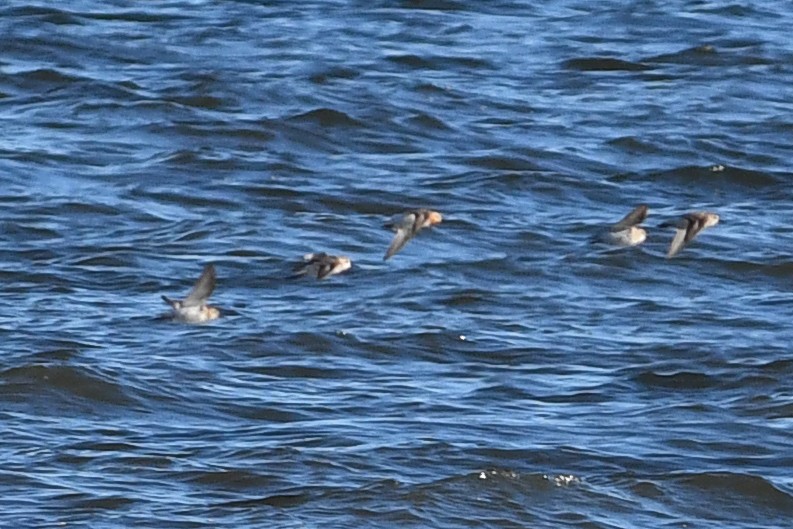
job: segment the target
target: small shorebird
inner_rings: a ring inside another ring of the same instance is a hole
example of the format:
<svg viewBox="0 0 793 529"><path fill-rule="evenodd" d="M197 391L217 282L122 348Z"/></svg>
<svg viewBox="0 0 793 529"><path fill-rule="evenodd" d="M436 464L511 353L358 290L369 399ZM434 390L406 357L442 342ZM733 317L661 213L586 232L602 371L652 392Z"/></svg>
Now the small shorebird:
<svg viewBox="0 0 793 529"><path fill-rule="evenodd" d="M693 212L687 213L678 219L666 222L660 225L662 227L674 227L676 232L667 252L667 258L672 258L678 253L704 229L714 226L719 223L720 219L719 215L715 213L702 211Z"/></svg>
<svg viewBox="0 0 793 529"><path fill-rule="evenodd" d="M396 232L394 237L384 256L384 260L387 260L398 252L415 236L423 229L441 223L443 219L442 215L438 212L427 209L416 209L405 213L394 221L386 224L383 226Z"/></svg>
<svg viewBox="0 0 793 529"><path fill-rule="evenodd" d="M303 262L297 264L294 269L296 276L310 275L319 280L323 279L332 275L339 274L350 269L352 265L351 258L344 256L335 256L322 253L310 253L303 256Z"/></svg>
<svg viewBox="0 0 793 529"><path fill-rule="evenodd" d="M218 308L205 304L214 289L216 281L216 274L214 265L209 264L204 267L203 272L186 298L180 301L171 299L163 295L162 299L172 307L173 320L186 323L200 323L216 319L220 316L220 312Z"/></svg>
<svg viewBox="0 0 793 529"><path fill-rule="evenodd" d="M608 230L602 233L598 238L601 242L621 246L634 246L640 244L646 240L647 234L646 230L638 225L648 217L649 209L647 205L641 204L635 208L620 221L610 226Z"/></svg>

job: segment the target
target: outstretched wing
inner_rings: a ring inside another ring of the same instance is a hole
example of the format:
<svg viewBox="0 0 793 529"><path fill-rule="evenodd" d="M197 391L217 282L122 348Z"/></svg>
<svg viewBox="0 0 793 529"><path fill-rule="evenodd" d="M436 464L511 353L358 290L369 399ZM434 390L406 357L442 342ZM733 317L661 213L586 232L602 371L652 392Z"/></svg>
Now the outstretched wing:
<svg viewBox="0 0 793 529"><path fill-rule="evenodd" d="M706 224L706 218L702 215L688 214L684 216L687 225L685 242L687 243L694 239L698 233L704 229Z"/></svg>
<svg viewBox="0 0 793 529"><path fill-rule="evenodd" d="M208 263L189 294L184 300L182 304L184 307L197 306L204 304L214 290L216 281L216 273L214 265Z"/></svg>
<svg viewBox="0 0 793 529"><path fill-rule="evenodd" d="M388 226L396 232L394 237L384 256L384 260L387 260L400 251L417 232L417 222L420 215L420 211L412 211L402 216L397 222L392 223Z"/></svg>
<svg viewBox="0 0 793 529"><path fill-rule="evenodd" d="M398 229L384 256L384 260L387 260L401 250L413 236L412 230L404 226L404 225Z"/></svg>
<svg viewBox="0 0 793 529"><path fill-rule="evenodd" d="M646 204L641 204L635 208L621 220L612 226L611 231L620 231L638 225L646 219L648 215L649 209Z"/></svg>
<svg viewBox="0 0 793 529"><path fill-rule="evenodd" d="M671 243L667 253L668 258L674 257L684 246L690 239L688 235L689 231L687 222L685 227L676 227L675 235Z"/></svg>

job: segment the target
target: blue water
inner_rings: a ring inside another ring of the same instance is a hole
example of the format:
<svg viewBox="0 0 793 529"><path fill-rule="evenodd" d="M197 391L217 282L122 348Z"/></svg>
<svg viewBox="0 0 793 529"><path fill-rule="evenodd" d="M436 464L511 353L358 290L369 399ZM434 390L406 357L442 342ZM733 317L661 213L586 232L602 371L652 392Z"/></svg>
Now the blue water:
<svg viewBox="0 0 793 529"><path fill-rule="evenodd" d="M793 94L792 12L781 2L630 1L621 2L308 1L304 2L192 1L38 3L12 0L0 6L0 344L0 527L347 528L790 528L793 517L793 263L792 158ZM160 296L183 297L208 262L218 269L218 286L212 298L225 317L203 326L169 322ZM444 224L421 233L392 259L382 262L392 235L381 227L391 216L417 206L442 211ZM650 204L647 243L618 250L591 244L592 237L640 203ZM658 225L693 209L718 212L723 222L701 234L673 260L664 257L673 232ZM295 261L316 250L352 257L352 271L320 281L288 279Z"/></svg>

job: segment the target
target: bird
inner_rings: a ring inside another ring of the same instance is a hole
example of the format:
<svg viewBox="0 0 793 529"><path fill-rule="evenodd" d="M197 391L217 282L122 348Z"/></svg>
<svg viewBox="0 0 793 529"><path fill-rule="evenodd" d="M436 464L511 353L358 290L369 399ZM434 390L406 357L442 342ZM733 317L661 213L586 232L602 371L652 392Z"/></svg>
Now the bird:
<svg viewBox="0 0 793 529"><path fill-rule="evenodd" d="M660 225L662 227L674 227L676 232L667 252L667 258L672 258L678 253L704 229L714 226L719 223L720 219L719 215L715 213L703 211L688 212L676 220L666 222Z"/></svg>
<svg viewBox="0 0 793 529"><path fill-rule="evenodd" d="M173 300L163 295L162 298L172 309L172 316L175 321L186 323L201 323L219 318L220 314L220 310L216 307L205 304L215 288L216 278L216 273L214 265L209 264L205 266L201 275L186 298L182 300Z"/></svg>
<svg viewBox="0 0 793 529"><path fill-rule="evenodd" d="M329 255L324 252L319 253L309 253L303 256L303 261L299 263L295 266L294 271L296 276L310 275L315 277L319 280L323 279L332 275L339 274L350 269L352 265L350 257Z"/></svg>
<svg viewBox="0 0 793 529"><path fill-rule="evenodd" d="M649 211L647 204L641 204L635 208L622 219L618 222L612 225L598 237L598 241L619 246L633 246L641 244L646 240L647 234L646 230L638 225L647 218Z"/></svg>
<svg viewBox="0 0 793 529"><path fill-rule="evenodd" d="M438 212L423 208L421 209L411 210L405 213L400 217L391 222L385 224L384 227L395 231L396 233L384 256L384 260L387 260L398 252L415 236L423 229L441 223L443 219L442 215Z"/></svg>

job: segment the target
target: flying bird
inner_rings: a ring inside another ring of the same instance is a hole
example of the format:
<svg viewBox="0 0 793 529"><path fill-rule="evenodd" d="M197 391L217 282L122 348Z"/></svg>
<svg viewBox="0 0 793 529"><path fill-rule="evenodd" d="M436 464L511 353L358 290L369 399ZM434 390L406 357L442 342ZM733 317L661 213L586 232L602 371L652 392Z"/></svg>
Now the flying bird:
<svg viewBox="0 0 793 529"><path fill-rule="evenodd" d="M303 261L296 265L294 271L297 276L308 275L312 276L319 280L323 279L332 275L339 274L350 269L352 265L352 261L349 257L328 255L327 253L322 252L320 253L310 253L303 256Z"/></svg>
<svg viewBox="0 0 793 529"><path fill-rule="evenodd" d="M206 303L215 288L216 278L216 273L214 265L210 264L205 266L201 275L186 298L182 300L173 300L163 295L162 299L171 306L173 319L180 322L187 323L200 323L216 319L221 315L219 309Z"/></svg>
<svg viewBox="0 0 793 529"><path fill-rule="evenodd" d="M715 213L702 211L693 212L687 213L678 219L661 224L661 227L674 227L676 232L667 252L667 258L672 258L678 253L704 229L717 225L720 220L719 215Z"/></svg>
<svg viewBox="0 0 793 529"><path fill-rule="evenodd" d="M442 215L438 212L427 209L410 210L394 221L388 223L383 226L396 232L394 237L384 256L384 260L387 260L398 252L414 237L423 229L441 223L443 219Z"/></svg>
<svg viewBox="0 0 793 529"><path fill-rule="evenodd" d="M612 225L597 238L602 242L619 246L633 246L638 245L645 241L647 236L646 230L639 226L648 216L649 210L648 205L642 204L635 208L620 221Z"/></svg>

